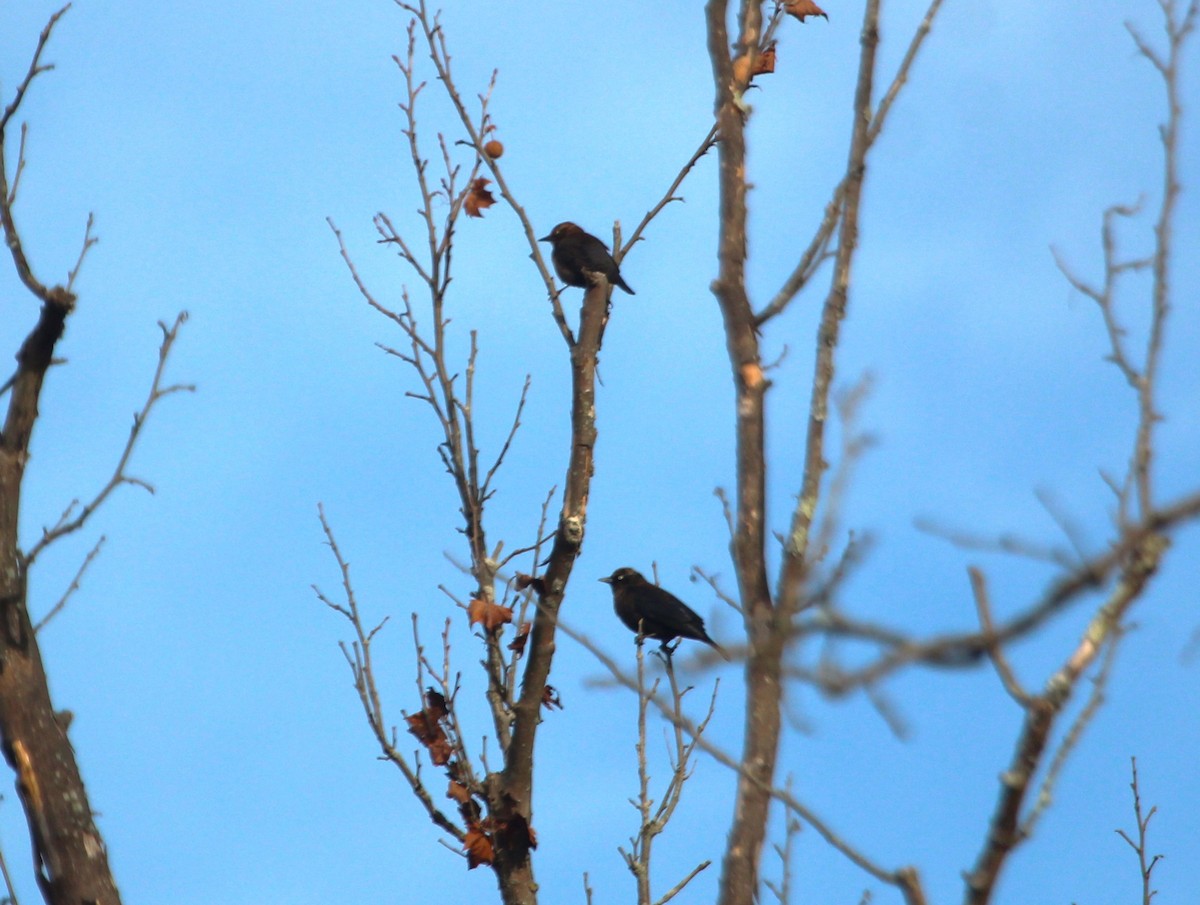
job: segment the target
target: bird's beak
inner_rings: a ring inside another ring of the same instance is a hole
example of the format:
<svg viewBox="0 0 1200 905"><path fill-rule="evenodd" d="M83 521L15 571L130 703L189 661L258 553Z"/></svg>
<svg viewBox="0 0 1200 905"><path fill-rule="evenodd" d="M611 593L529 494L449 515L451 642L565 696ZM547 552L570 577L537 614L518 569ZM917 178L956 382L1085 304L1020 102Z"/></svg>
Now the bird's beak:
<svg viewBox="0 0 1200 905"><path fill-rule="evenodd" d="M612 581L611 577L603 577L597 580L601 582L611 585Z"/></svg>
<svg viewBox="0 0 1200 905"><path fill-rule="evenodd" d="M551 237L549 234L548 236L540 238L536 241L543 242L551 241Z"/></svg>

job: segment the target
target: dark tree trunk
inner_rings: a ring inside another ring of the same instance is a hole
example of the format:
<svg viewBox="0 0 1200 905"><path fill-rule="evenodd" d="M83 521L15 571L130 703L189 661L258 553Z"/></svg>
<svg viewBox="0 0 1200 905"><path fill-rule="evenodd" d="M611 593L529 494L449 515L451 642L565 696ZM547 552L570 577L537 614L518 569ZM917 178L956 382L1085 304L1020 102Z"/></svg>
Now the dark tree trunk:
<svg viewBox="0 0 1200 905"><path fill-rule="evenodd" d="M40 319L18 353L18 365L0 444L0 748L16 775L16 784L30 829L36 878L45 901L51 905L118 905L120 898L108 864L105 846L92 818L92 812L70 741L54 710L39 649L27 606L26 560L19 546L18 530L21 488L43 380L74 300L64 289L57 288L46 291Z"/></svg>

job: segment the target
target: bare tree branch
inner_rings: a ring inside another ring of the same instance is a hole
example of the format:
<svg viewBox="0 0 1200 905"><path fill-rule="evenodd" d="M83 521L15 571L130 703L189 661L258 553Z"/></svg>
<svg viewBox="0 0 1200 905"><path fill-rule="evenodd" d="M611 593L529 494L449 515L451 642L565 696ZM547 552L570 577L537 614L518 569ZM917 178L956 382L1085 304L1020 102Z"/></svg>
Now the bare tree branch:
<svg viewBox="0 0 1200 905"><path fill-rule="evenodd" d="M318 503L318 514L326 540L338 566L342 589L342 599L336 602L313 584L313 591L322 603L345 618L352 626L355 640L349 645L341 644L342 651L351 670L355 689L366 717L384 758L398 768L434 824L462 843L466 832L459 827L435 805L419 774L419 766L410 765L406 756L397 746L395 728L387 722L379 693L372 656L372 642L388 620L368 628L362 619L351 581L349 564L343 556L325 514L323 505Z"/></svg>
<svg viewBox="0 0 1200 905"><path fill-rule="evenodd" d="M11 190L8 181L8 169L4 154L7 126L19 109L27 91L36 77L53 69L53 64L40 64L41 56L57 23L70 8L70 2L51 16L41 33L27 73L17 87L13 99L5 108L0 118L0 221L18 276L30 291L43 302L49 302L53 292L36 278L26 257L20 236L13 217L12 206L16 197L16 184L24 164L24 129L20 147L17 177Z"/></svg>
<svg viewBox="0 0 1200 905"><path fill-rule="evenodd" d="M855 168L853 158L850 167L834 190L824 210L823 218L809 244L800 256L797 265L773 298L754 318L760 327L784 311L815 274L821 265L831 257L827 248L841 219L847 191L854 178ZM906 83L919 51L931 30L943 0L932 0L920 24L911 39L897 72L874 113L868 108L864 111L855 103L856 117L867 114L870 124L865 136L866 147L862 149L864 160L866 153L880 136L892 107Z"/></svg>
<svg viewBox="0 0 1200 905"><path fill-rule="evenodd" d="M1027 709L1030 702L1030 695L1020 684L1000 645L993 643L988 650L988 654L1005 689L1016 702ZM985 577L980 569L972 567L968 570L975 599L980 622L985 636L996 637Z"/></svg>
<svg viewBox="0 0 1200 905"><path fill-rule="evenodd" d="M651 897L651 864L654 839L664 831L682 797L684 786L691 774L690 757L714 714L719 683L715 682L707 713L694 727L695 733L687 740L683 728L683 697L692 689L679 687L671 654L655 653L663 661L670 688L673 715L670 720L673 729L670 751L672 766L670 777L656 804L650 793L650 778L646 750L646 735L647 715L651 701L655 699L659 684L658 678L649 687L646 682L643 637L638 635L636 679L638 704L638 730L637 753L639 786L637 799L632 802L639 812L639 829L631 841L630 851L619 848L626 865L636 879L638 905L664 905L712 862L706 860L694 868L669 891L657 899Z"/></svg>
<svg viewBox="0 0 1200 905"><path fill-rule="evenodd" d="M1130 785L1133 796L1135 819L1137 827L1137 842L1122 830L1116 831L1134 851L1138 855L1142 886L1142 905L1150 905L1157 891L1151 889L1151 878L1154 867L1163 856L1159 853L1147 859L1146 837L1148 826L1158 807L1152 807L1143 818L1138 781L1136 758L1131 758L1132 781Z"/></svg>
<svg viewBox="0 0 1200 905"><path fill-rule="evenodd" d="M102 546L106 540L106 536L101 536L86 556L70 584L59 600L34 626L34 631L39 632L56 616L63 610L73 593L79 590L83 576L92 562L98 555Z"/></svg>
<svg viewBox="0 0 1200 905"><path fill-rule="evenodd" d="M785 789L767 785L762 790L771 798L778 801L811 826L833 848L857 866L879 880L902 890L908 905L924 905L925 900L916 871L911 866L889 871L868 858L830 827L829 823ZM741 761L698 732L698 723L686 714L677 713L670 703L660 695L650 695L648 700L657 707L661 715L695 740L695 745L720 763L732 770L744 781L756 782L755 773ZM625 673L613 659L587 636L560 620L559 627L562 632L585 648L609 673L616 684L637 692L637 679Z"/></svg>
<svg viewBox="0 0 1200 905"><path fill-rule="evenodd" d="M1010 765L1003 775L1001 789L982 849L972 870L965 875L968 905L985 905L990 902L999 873L1012 852L1023 840L1020 830L1020 814L1035 774L1047 749L1052 729L1073 693L1080 678L1117 631L1128 610L1142 595L1147 584L1157 569L1167 544L1159 535L1146 539L1125 567L1114 591L1093 617L1078 645L1065 662L1048 680L1042 692L1030 699L1023 727Z"/></svg>
<svg viewBox="0 0 1200 905"><path fill-rule="evenodd" d="M718 126L714 124L691 157L683 166L659 202L650 209L635 228L626 242L614 251L614 258L619 264L641 238L643 232L658 214L670 203L674 201L683 202L683 198L675 193L696 164L718 141Z"/></svg>
<svg viewBox="0 0 1200 905"><path fill-rule="evenodd" d="M810 402L803 474L799 496L784 551L776 593L781 611L786 617L798 611L801 601L801 590L810 561L810 532L816 513L825 468L825 428L829 418L829 400L834 377L840 330L849 299L851 265L857 248L859 202L866 173L866 160L871 144L869 129L881 0L868 0L863 20L859 74L855 94L853 127L847 169L847 180L839 228L839 239L832 285L824 305L818 331L816 361Z"/></svg>
<svg viewBox="0 0 1200 905"><path fill-rule="evenodd" d="M179 312L170 328L162 320L158 324L163 335L158 354L158 361L148 396L140 411L135 414L128 438L110 479L91 501L75 512L78 501L73 501L54 526L43 529L43 534L25 557L27 566L32 564L41 552L57 540L80 529L118 487L125 485L139 486L153 494L154 486L141 478L128 474L126 470L143 428L155 406L165 397L180 392L195 392L195 384L163 384L165 368L180 329L187 320L187 312Z"/></svg>

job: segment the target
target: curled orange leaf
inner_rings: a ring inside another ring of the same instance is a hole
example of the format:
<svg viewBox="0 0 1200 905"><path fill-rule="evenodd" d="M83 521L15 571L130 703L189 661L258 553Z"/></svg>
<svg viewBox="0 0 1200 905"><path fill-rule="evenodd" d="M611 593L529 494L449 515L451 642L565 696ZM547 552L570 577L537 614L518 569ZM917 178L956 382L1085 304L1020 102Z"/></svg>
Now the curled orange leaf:
<svg viewBox="0 0 1200 905"><path fill-rule="evenodd" d="M468 216L477 218L483 216L482 211L495 203L495 199L487 187L490 181L488 178L479 177L472 182L464 198L463 205Z"/></svg>
<svg viewBox="0 0 1200 905"><path fill-rule="evenodd" d="M473 824L468 827L463 844L467 857L468 869L473 869L482 864L491 864L493 860L493 846L490 838L481 828L479 824Z"/></svg>
<svg viewBox="0 0 1200 905"><path fill-rule="evenodd" d="M775 72L776 60L776 45L773 43L757 56L751 72L751 77L763 74L769 74Z"/></svg>
<svg viewBox="0 0 1200 905"><path fill-rule="evenodd" d="M819 16L828 19L828 15L815 3L810 0L785 0L784 5L786 12L795 17L802 22L808 17L813 16Z"/></svg>
<svg viewBox="0 0 1200 905"><path fill-rule="evenodd" d="M513 610L495 603L476 598L471 600L468 606L469 625L482 624L488 632L492 632L505 624L512 622Z"/></svg>

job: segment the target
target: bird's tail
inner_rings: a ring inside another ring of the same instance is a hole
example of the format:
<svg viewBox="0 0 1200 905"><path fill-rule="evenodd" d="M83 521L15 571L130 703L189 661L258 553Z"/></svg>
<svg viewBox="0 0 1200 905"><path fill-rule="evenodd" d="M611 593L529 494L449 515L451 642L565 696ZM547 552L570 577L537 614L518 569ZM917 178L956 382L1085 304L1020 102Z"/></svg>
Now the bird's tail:
<svg viewBox="0 0 1200 905"><path fill-rule="evenodd" d="M704 639L707 644L713 648L727 661L731 661L731 657L726 650L710 638Z"/></svg>

